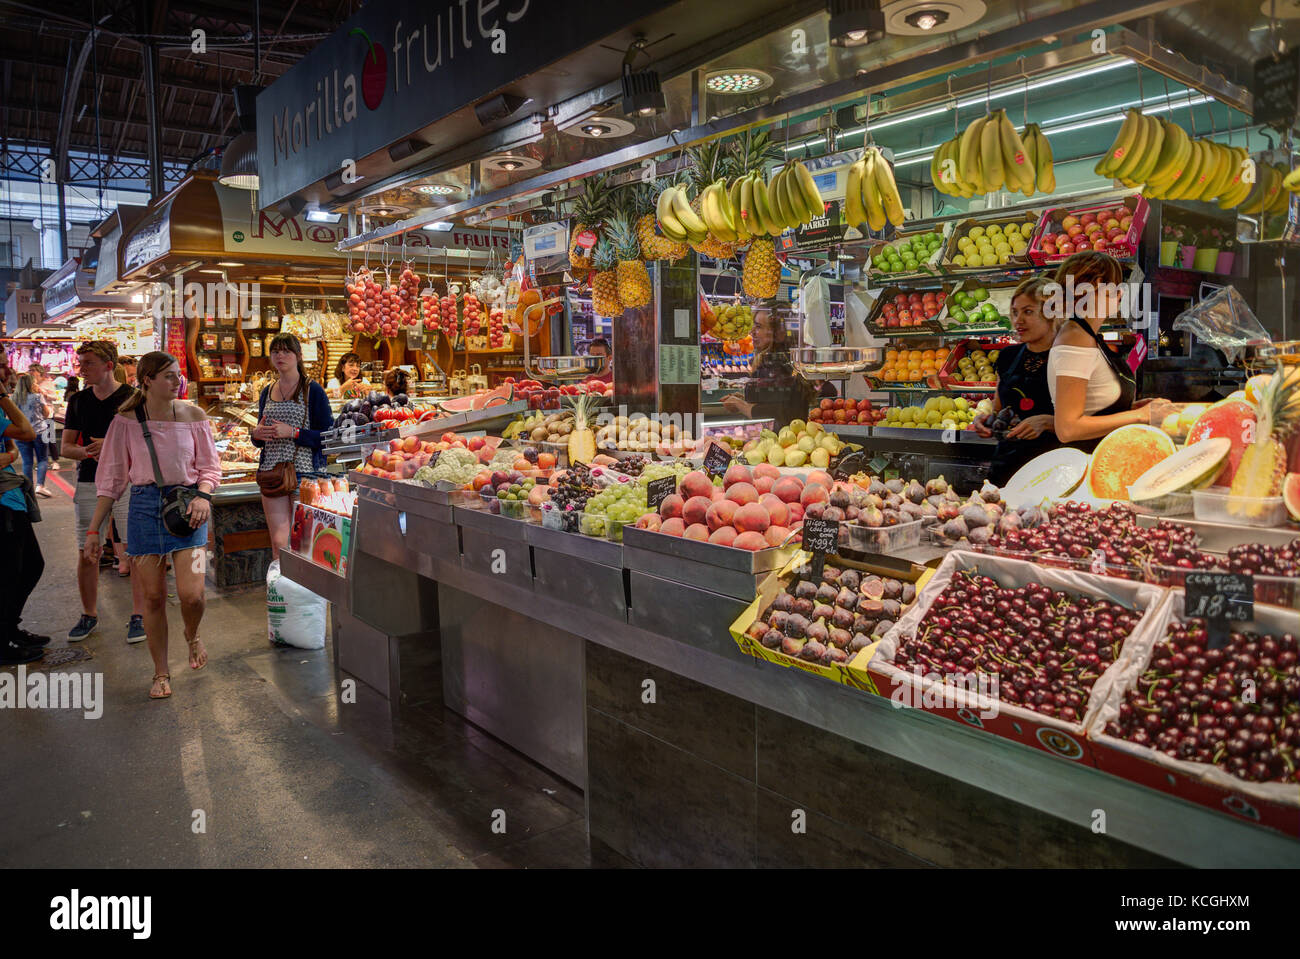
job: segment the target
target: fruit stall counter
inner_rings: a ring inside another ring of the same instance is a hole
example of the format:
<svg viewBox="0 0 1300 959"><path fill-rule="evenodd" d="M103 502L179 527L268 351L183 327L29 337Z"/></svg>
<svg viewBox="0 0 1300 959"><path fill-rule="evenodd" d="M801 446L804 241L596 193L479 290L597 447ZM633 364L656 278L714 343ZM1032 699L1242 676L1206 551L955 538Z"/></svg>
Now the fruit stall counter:
<svg viewBox="0 0 1300 959"><path fill-rule="evenodd" d="M413 495L400 483L363 476L351 566L351 616L360 628L392 638L420 635L439 650L445 704L586 791L590 837L645 865L1248 866L1300 866L1300 840L1100 771L1091 763L1054 754L924 710L900 708L884 696L746 654L728 631L750 605L773 564L756 553L747 570L715 568L707 579L693 559L649 550L655 534L628 527L621 543L552 530L457 504L434 489ZM338 633L340 661L348 654L346 632ZM798 814L807 831L793 834L790 823ZM1105 833L1095 830L1098 809L1105 811ZM674 549L709 545L671 539ZM392 680L408 696L407 678Z"/></svg>
<svg viewBox="0 0 1300 959"><path fill-rule="evenodd" d="M268 568L272 559L270 535L256 482L224 483L213 493L209 526L209 547L213 556L207 572L209 582L221 589L245 586L265 582Z"/></svg>

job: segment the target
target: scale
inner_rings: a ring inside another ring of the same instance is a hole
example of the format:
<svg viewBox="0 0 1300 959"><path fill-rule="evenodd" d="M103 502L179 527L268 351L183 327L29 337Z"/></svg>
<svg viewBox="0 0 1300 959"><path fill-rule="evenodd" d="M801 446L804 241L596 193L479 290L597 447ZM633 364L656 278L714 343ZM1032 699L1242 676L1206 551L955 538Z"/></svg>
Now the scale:
<svg viewBox="0 0 1300 959"><path fill-rule="evenodd" d="M531 338L540 332L547 316L546 308L563 300L563 295L526 306L523 319L524 359L525 372L531 377L541 381L559 383L584 379L601 371L605 358L587 355L532 356L530 350ZM536 331L531 326L534 310L541 315Z"/></svg>

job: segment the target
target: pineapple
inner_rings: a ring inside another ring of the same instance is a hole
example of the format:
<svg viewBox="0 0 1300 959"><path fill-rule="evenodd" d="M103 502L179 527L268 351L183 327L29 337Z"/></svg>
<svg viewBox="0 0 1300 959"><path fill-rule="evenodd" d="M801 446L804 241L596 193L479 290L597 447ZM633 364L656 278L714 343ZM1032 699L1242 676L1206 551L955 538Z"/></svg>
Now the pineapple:
<svg viewBox="0 0 1300 959"><path fill-rule="evenodd" d="M635 191L636 230L642 259L646 261L663 260L675 261L686 255L690 249L688 244L675 242L655 232L655 215L656 201L660 193L673 184L669 178L662 178L653 184L642 184Z"/></svg>
<svg viewBox="0 0 1300 959"><path fill-rule="evenodd" d="M592 263L594 273L591 281L593 310L599 317L619 317L625 310L619 298L619 286L617 268L617 261L613 246L608 237L602 237L595 247Z"/></svg>
<svg viewBox="0 0 1300 959"><path fill-rule="evenodd" d="M592 414L599 401L593 396L588 394L579 394L571 403L574 415L574 426L568 437L567 452L570 465L587 464L596 456L595 436L589 425L594 418Z"/></svg>
<svg viewBox="0 0 1300 959"><path fill-rule="evenodd" d="M742 277L742 287L746 296L766 299L775 297L778 291L780 272L780 265L776 257L774 240L768 237L759 237L754 239L744 258Z"/></svg>
<svg viewBox="0 0 1300 959"><path fill-rule="evenodd" d="M607 223L606 235L613 247L618 262L616 271L618 298L624 308L637 308L649 305L654 297L645 263L640 260L640 250L635 229L625 214L620 213Z"/></svg>
<svg viewBox="0 0 1300 959"><path fill-rule="evenodd" d="M609 195L606 188L606 175L588 178L584 183L583 192L574 200L571 214L570 247L570 257L571 269L576 271L589 270L593 268L593 256L584 255L583 248L578 245L577 240L583 232L590 229L599 235L602 222L611 212Z"/></svg>
<svg viewBox="0 0 1300 959"><path fill-rule="evenodd" d="M688 174L691 187L695 197L691 205L698 215L701 208L701 198L705 189L717 179L729 179L734 162L723 149L722 140L713 140L687 151L693 163ZM716 259L731 259L736 253L736 244L719 240L710 234L703 242L690 244L698 253Z"/></svg>
<svg viewBox="0 0 1300 959"><path fill-rule="evenodd" d="M739 138L731 141L732 173L736 178L744 177L753 172L761 174L767 160L783 160L783 154L772 146L769 134L765 132L756 133L747 133L743 140ZM745 235L754 236L760 235L757 228L747 229L748 224L742 224Z"/></svg>
<svg viewBox="0 0 1300 959"><path fill-rule="evenodd" d="M1259 518L1266 510L1262 498L1280 495L1287 470L1286 439L1300 422L1300 375L1289 373L1279 360L1276 372L1258 392L1259 415L1256 423L1254 440L1246 449L1230 486L1230 496L1246 498L1242 500L1228 499L1228 513L1244 518Z"/></svg>

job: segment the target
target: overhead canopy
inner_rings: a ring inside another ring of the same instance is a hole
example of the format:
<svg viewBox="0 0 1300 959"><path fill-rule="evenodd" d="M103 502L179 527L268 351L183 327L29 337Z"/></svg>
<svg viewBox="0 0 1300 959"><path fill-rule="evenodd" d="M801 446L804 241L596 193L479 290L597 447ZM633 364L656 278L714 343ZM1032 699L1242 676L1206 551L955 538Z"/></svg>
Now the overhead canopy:
<svg viewBox="0 0 1300 959"><path fill-rule="evenodd" d="M94 292L98 294L132 293L137 285L121 281L121 264L122 240L147 212L146 206L119 206L91 231L92 239L98 240L94 262L87 264L87 269L94 273Z"/></svg>
<svg viewBox="0 0 1300 959"><path fill-rule="evenodd" d="M69 259L42 283L45 324L66 324L89 310L99 311L118 309L139 311L138 305L133 306L130 294L99 294L94 291L95 277L94 264L99 261L100 244L96 243L83 257Z"/></svg>

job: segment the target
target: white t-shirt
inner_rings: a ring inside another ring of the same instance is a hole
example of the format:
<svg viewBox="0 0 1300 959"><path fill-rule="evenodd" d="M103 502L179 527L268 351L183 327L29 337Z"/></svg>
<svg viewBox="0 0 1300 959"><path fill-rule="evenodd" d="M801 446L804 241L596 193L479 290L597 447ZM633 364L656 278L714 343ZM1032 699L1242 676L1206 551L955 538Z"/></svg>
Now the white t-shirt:
<svg viewBox="0 0 1300 959"><path fill-rule="evenodd" d="M1115 403L1121 396L1121 384L1116 374L1098 348L1094 346L1084 347L1057 344L1052 346L1049 353L1047 374L1049 389L1054 406L1057 401L1057 376L1064 376L1087 380L1084 415L1092 415Z"/></svg>

